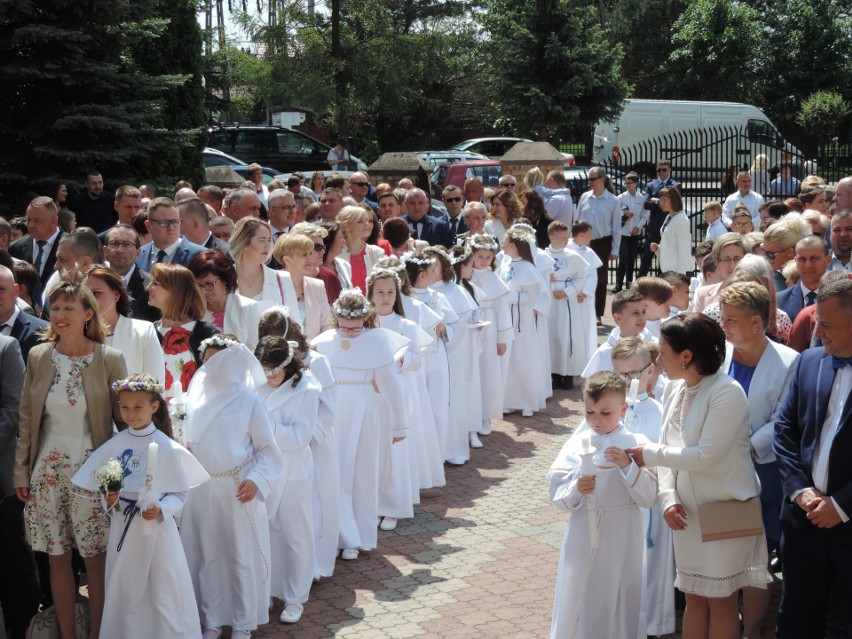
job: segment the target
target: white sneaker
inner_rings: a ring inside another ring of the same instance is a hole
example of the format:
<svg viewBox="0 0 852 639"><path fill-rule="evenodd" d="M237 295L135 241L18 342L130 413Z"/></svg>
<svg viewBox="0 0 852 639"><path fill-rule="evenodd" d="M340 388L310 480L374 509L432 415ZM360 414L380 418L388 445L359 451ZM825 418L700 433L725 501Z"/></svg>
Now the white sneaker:
<svg viewBox="0 0 852 639"><path fill-rule="evenodd" d="M521 414L522 414L522 417L532 417L533 415L533 411L528 409L524 409Z"/></svg>
<svg viewBox="0 0 852 639"><path fill-rule="evenodd" d="M284 609L279 618L281 622L289 624L296 623L299 621L303 613L303 605L293 603L289 603L285 605Z"/></svg>
<svg viewBox="0 0 852 639"><path fill-rule="evenodd" d="M476 432L469 432L469 439L470 447L477 449L484 447L478 436Z"/></svg>
<svg viewBox="0 0 852 639"><path fill-rule="evenodd" d="M398 518L388 517L384 517L379 527L382 531L391 531L396 529L398 522Z"/></svg>
<svg viewBox="0 0 852 639"><path fill-rule="evenodd" d="M348 561L356 560L359 555L358 549L351 548L347 548L342 550L341 557L343 560Z"/></svg>
<svg viewBox="0 0 852 639"><path fill-rule="evenodd" d="M203 631L202 639L219 639L222 634L221 628L208 628Z"/></svg>
<svg viewBox="0 0 852 639"><path fill-rule="evenodd" d="M478 435L483 436L487 436L491 434L492 430L491 424L491 420L487 419L482 422L481 426L478 431Z"/></svg>

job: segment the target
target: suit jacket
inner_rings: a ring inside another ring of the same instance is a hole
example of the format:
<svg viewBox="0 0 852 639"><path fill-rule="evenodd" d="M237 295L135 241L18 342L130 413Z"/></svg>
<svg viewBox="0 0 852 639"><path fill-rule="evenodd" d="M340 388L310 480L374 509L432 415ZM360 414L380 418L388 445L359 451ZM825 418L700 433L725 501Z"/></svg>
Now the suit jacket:
<svg viewBox="0 0 852 639"><path fill-rule="evenodd" d="M786 312L790 318L791 322L795 322L796 318L804 307L804 298L801 287L798 284L787 289L780 291L776 294L777 306Z"/></svg>
<svg viewBox="0 0 852 639"><path fill-rule="evenodd" d="M33 240L30 236L26 236L9 245L9 253L12 257L20 259L34 265L37 254L33 254ZM40 276L40 282L42 289L53 273L56 260L56 255L59 242L65 233L61 229L45 258L45 262L44 267Z"/></svg>
<svg viewBox="0 0 852 639"><path fill-rule="evenodd" d="M51 356L57 343L49 342L36 346L30 354L20 406L20 430L16 449L13 481L14 487L29 487L31 472L41 446L41 429L45 400L56 376ZM128 375L122 353L103 344L95 344L92 363L83 370L83 385L87 406L87 415L94 448L98 447L113 435L113 422L122 426L117 393L111 390L111 383Z"/></svg>
<svg viewBox="0 0 852 639"><path fill-rule="evenodd" d="M14 490L12 481L16 443L19 425L19 405L25 377L26 370L17 341L11 337L5 336L0 336L0 501L13 494Z"/></svg>
<svg viewBox="0 0 852 639"><path fill-rule="evenodd" d="M137 265L132 274L127 285L127 290L131 297L131 305L133 317L136 319L153 322L161 318L161 314L160 310L149 305L149 296L146 288L151 280L150 274L141 269Z"/></svg>
<svg viewBox="0 0 852 639"><path fill-rule="evenodd" d="M667 213L661 210L658 204L649 201L653 198L659 198L659 194L662 188L677 188L680 192L680 183L670 178L664 183L659 179L652 180L645 188L646 196L646 200L644 208L650 212L648 222L646 226L646 232L649 239L655 242L659 242L661 227L666 217Z"/></svg>
<svg viewBox="0 0 852 639"><path fill-rule="evenodd" d="M41 336L48 326L48 322L21 312L17 318L11 329L10 336L18 340L22 356L25 362L28 362L28 357L31 349L42 341Z"/></svg>
<svg viewBox="0 0 852 639"><path fill-rule="evenodd" d="M229 245L211 233L208 237L207 241L204 243L203 247L207 249L213 249L218 250L226 255L229 255Z"/></svg>
<svg viewBox="0 0 852 639"><path fill-rule="evenodd" d="M793 371L792 381L776 421L774 445L785 498L782 504L781 523L802 530L816 530L802 509L789 499L796 491L814 486L812 472L814 453L821 436L835 375L831 356L821 347L806 350L800 357ZM846 400L838 429L829 452L829 467L827 493L848 514L852 513L852 466L849 462L852 452L852 401ZM846 523L826 531L828 535L849 543L852 538L852 528Z"/></svg>
<svg viewBox="0 0 852 639"><path fill-rule="evenodd" d="M331 315L324 283L318 279L305 277L304 282L304 296L306 315L303 329L308 340L312 339L326 330L333 328Z"/></svg>
<svg viewBox="0 0 852 639"><path fill-rule="evenodd" d="M198 253L206 249L203 247L188 241L185 237L181 236L181 242L174 254L170 263L181 265L187 267L192 258ZM153 242L149 242L141 248L141 253L136 262L137 267L146 272L150 270L152 262L152 253L155 258L158 251L154 246Z"/></svg>
<svg viewBox="0 0 852 639"><path fill-rule="evenodd" d="M772 445L774 434L775 419L785 398L799 354L791 348L770 341L756 367L747 393L750 412L750 442L755 451L755 461L760 464L770 463L776 460ZM726 357L722 370L728 372L732 360L734 348L732 344L726 342Z"/></svg>
<svg viewBox="0 0 852 639"><path fill-rule="evenodd" d="M419 238L415 231L415 223L406 215L401 217L408 223L412 233L412 237L426 241L431 245L439 245L447 247L453 246L454 240L448 224L443 221L425 214L420 222L423 226Z"/></svg>
<svg viewBox="0 0 852 639"><path fill-rule="evenodd" d="M453 234L453 243L454 245L459 234L466 233L469 229L469 228L464 219L463 215L460 213L458 217L458 221L456 231L454 236ZM448 218L446 221L449 228L452 234L452 227Z"/></svg>

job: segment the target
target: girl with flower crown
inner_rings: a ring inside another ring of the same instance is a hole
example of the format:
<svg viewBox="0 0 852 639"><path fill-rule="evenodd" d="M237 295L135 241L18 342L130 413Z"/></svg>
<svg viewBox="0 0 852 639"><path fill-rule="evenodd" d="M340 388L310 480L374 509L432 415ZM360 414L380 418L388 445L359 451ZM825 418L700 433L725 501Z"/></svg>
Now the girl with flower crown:
<svg viewBox="0 0 852 639"><path fill-rule="evenodd" d="M503 391L504 383L502 361L507 360L514 336L512 321L509 310L509 287L494 270L495 257L499 250L499 246L491 236L480 234L468 237L468 244L472 251L473 269L471 280L483 293L483 297L479 300L481 319L488 322L481 334L482 350L480 357L480 370L482 394L482 421L477 435L489 435L491 431L491 420L503 418Z"/></svg>
<svg viewBox="0 0 852 639"><path fill-rule="evenodd" d="M408 428L401 377L398 373L399 363L411 341L407 338L379 327L372 304L356 288L343 291L333 306L333 320L337 329L324 332L312 341L313 347L330 360L335 381L338 405L346 409L336 411L334 429L339 441L341 482L341 522L339 546L344 560L356 560L360 549L371 549L377 546L377 529L379 481L379 455L390 455L393 441L399 441L407 435ZM387 419L382 423L382 402L388 403Z"/></svg>
<svg viewBox="0 0 852 639"><path fill-rule="evenodd" d="M534 306L538 297L545 287L534 261L531 247L534 237L521 229L509 229L504 237L503 250L508 259L503 261L498 273L510 289L510 314L514 330L514 341L506 364L506 382L504 388L504 412L521 410L524 417L529 417L540 408L543 380Z"/></svg>
<svg viewBox="0 0 852 639"><path fill-rule="evenodd" d="M367 279L368 297L375 306L380 326L408 338L411 342L401 361L401 372L405 389L404 398L406 405L405 421L410 424L410 434L423 428L422 423L417 371L421 368L421 353L433 343L434 337L425 331L415 322L405 318L400 291L401 281L395 271L376 267ZM380 471L379 514L382 519L380 525L381 530L394 530L399 518L413 518L413 504L419 502L419 479L416 469L417 458L413 453L411 446L412 438L408 438L392 446L390 456L381 456L380 461Z"/></svg>
<svg viewBox="0 0 852 639"><path fill-rule="evenodd" d="M267 382L257 387L258 394L264 399L272 421L276 441L281 451L283 460L280 479L274 486L267 498L271 544L272 596L280 598L285 604L279 619L284 623L296 623L302 616L303 606L307 602L314 574L315 548L312 495L313 475L313 461L309 445L318 414L321 386L297 355L297 343L287 341L283 336L269 336L262 337L254 351L264 370Z"/></svg>
<svg viewBox="0 0 852 639"><path fill-rule="evenodd" d="M164 639L180 639L201 636L199 618L188 565L176 523L190 489L209 480L209 475L194 457L171 437L170 419L161 384L148 374L135 374L111 384L118 393L121 416L129 427L96 449L72 478L73 484L92 492L100 490L94 473L110 460L119 459L124 476L121 492L107 492L104 496L104 504L111 519L106 568L105 606L100 632L101 637L156 637Z"/></svg>
<svg viewBox="0 0 852 639"><path fill-rule="evenodd" d="M258 626L267 623L271 586L270 541L265 499L279 480L282 461L265 404L254 389L265 381L263 369L253 354L232 335L215 335L200 344L203 364L194 377L187 394L187 446L211 476L210 481L191 490L185 504L180 533L187 557L204 632L203 639L219 639L223 626L231 626L233 639L248 639Z"/></svg>

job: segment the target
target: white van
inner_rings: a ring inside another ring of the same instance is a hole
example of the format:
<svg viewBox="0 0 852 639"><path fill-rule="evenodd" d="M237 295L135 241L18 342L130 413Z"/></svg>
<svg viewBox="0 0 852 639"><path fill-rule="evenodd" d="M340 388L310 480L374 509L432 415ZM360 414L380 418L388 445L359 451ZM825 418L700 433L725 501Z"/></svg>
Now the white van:
<svg viewBox="0 0 852 639"><path fill-rule="evenodd" d="M674 168L691 170L697 178L700 174L713 174L735 163L746 170L758 154L766 154L771 166L779 162L781 150L788 150L795 155L800 154L798 149L787 143L770 119L756 106L741 103L632 99L627 101L621 114L613 121L599 122L594 131L593 164L619 165L647 173L659 157L671 158Z"/></svg>

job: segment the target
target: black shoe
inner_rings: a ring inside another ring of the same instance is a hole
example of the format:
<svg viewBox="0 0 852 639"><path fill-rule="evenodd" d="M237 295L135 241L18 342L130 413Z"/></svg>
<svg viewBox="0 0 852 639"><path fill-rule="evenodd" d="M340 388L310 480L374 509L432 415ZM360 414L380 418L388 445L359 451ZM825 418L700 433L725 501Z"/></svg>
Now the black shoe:
<svg viewBox="0 0 852 639"><path fill-rule="evenodd" d="M563 380L564 378L557 374L551 374L552 382L552 389L555 390L562 388Z"/></svg>
<svg viewBox="0 0 852 639"><path fill-rule="evenodd" d="M616 294L622 291L623 289L623 287L619 285L619 286L614 287L611 291L611 293ZM628 287L629 289L629 284Z"/></svg>
<svg viewBox="0 0 852 639"><path fill-rule="evenodd" d="M573 390L574 388L573 376L562 376L562 383L561 388L564 390Z"/></svg>

